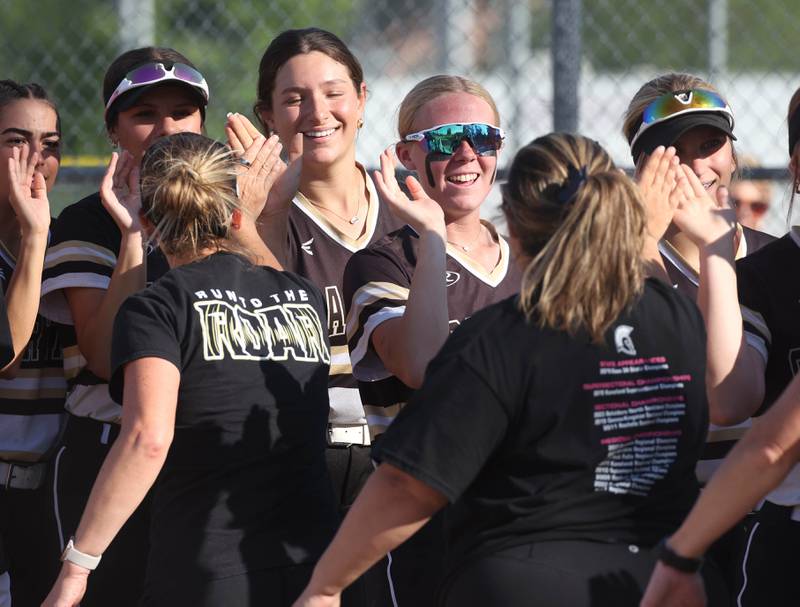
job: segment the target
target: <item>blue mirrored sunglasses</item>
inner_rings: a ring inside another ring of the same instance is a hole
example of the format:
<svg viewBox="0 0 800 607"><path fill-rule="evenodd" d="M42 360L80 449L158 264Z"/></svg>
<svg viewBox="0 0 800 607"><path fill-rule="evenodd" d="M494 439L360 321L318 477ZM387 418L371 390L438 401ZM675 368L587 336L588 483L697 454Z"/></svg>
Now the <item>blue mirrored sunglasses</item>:
<svg viewBox="0 0 800 607"><path fill-rule="evenodd" d="M483 123L448 123L406 135L403 139L404 142L421 142L426 152L452 155L464 140L468 142L478 155L488 155L498 151L502 148L505 138L505 133L501 128Z"/></svg>

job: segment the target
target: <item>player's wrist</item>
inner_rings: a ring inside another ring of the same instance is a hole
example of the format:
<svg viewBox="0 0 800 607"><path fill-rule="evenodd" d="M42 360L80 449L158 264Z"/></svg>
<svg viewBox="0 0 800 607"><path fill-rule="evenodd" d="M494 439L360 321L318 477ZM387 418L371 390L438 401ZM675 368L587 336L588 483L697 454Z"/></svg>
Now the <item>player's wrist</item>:
<svg viewBox="0 0 800 607"><path fill-rule="evenodd" d="M688 546L684 546L673 538L663 538L656 548L656 554L659 561L673 569L685 573L696 573L702 567L704 560L701 555L693 552Z"/></svg>

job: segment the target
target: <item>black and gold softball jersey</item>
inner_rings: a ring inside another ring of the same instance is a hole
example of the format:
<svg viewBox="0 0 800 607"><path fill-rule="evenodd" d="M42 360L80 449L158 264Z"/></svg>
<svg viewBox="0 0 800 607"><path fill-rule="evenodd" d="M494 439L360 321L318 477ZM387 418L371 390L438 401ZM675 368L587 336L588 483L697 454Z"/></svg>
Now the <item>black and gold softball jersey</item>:
<svg viewBox="0 0 800 607"><path fill-rule="evenodd" d="M346 337L346 323L342 284L345 266L353 254L365 248L389 232L397 229L403 224L390 213L386 204L381 202L370 178L364 173L369 203L363 234L357 239L353 239L342 233L311 203L300 192L295 196L289 214L288 236L289 242L286 269L307 278L323 292L327 307L327 319L331 350L331 363L329 383L330 415L329 421L333 424L351 425L366 423L356 381L353 377Z"/></svg>
<svg viewBox="0 0 800 607"><path fill-rule="evenodd" d="M64 416L64 402L67 386L64 374L61 340L62 327L40 315L36 319L32 336L23 354L19 370L13 379L0 379L0 460L11 461L38 461L53 447L58 437ZM17 261L0 242L0 284L5 294L12 277Z"/></svg>
<svg viewBox="0 0 800 607"><path fill-rule="evenodd" d="M765 398L758 414L765 412L783 391L800 369L800 282L795 278L800 270L800 227L796 226L788 234L737 263L737 279L746 339L749 345L757 350L765 359ZM767 496L768 501L781 505L794 506L800 505L800 466L795 466L780 486Z"/></svg>
<svg viewBox="0 0 800 607"><path fill-rule="evenodd" d="M402 317L408 299L419 247L419 237L409 225L384 237L367 249L355 254L347 266L344 281L344 293L348 307L347 324L347 337L354 375L357 380L372 436L380 435L390 424L414 391L386 369L372 346L371 337L376 327L387 320ZM519 292L521 272L511 261L508 243L498 235L490 223L484 222L500 246L500 258L493 270L489 273L458 247L447 244L446 274L442 278L447 284L448 313L451 331L476 311Z"/></svg>
<svg viewBox="0 0 800 607"><path fill-rule="evenodd" d="M747 419L739 424L732 426L718 426L710 423L707 441L696 470L698 478L703 484L707 482L736 443L752 425L751 419ZM666 269L675 288L697 301L699 276L694 270L668 242L662 241L659 246ZM736 260L743 259L776 239L772 236L740 225L739 247L735 253Z"/></svg>
<svg viewBox="0 0 800 607"><path fill-rule="evenodd" d="M68 326L63 336L64 366L69 385L69 392L65 404L67 411L79 417L87 417L101 422L120 423L121 407L110 398L106 381L93 374L87 367L87 362L79 350L72 317L63 290L69 288L92 288L107 290L117 261L122 234L113 219L103 206L99 194L95 193L64 209L54 225L52 238L46 255L42 289L42 314ZM159 249L150 247L147 259L147 280L150 284L168 270L168 264Z"/></svg>

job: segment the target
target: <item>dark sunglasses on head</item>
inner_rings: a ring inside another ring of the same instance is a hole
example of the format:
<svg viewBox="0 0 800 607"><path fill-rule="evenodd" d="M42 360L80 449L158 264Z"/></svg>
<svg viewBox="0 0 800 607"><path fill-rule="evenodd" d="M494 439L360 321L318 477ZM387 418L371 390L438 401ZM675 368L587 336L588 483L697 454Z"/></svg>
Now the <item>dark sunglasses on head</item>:
<svg viewBox="0 0 800 607"><path fill-rule="evenodd" d="M466 140L478 155L488 155L501 149L505 138L505 133L501 128L483 123L450 123L437 126L407 135L403 138L403 142L421 142L426 152L452 155L460 145L462 141Z"/></svg>

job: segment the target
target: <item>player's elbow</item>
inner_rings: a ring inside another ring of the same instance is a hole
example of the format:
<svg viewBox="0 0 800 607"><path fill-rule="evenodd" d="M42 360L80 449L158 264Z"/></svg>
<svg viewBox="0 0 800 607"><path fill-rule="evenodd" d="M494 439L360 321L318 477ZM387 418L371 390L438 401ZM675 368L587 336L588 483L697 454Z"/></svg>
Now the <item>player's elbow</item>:
<svg viewBox="0 0 800 607"><path fill-rule="evenodd" d="M399 379L407 386L415 390L422 386L425 374L426 365L422 365L416 360L403 361L399 364L387 365L387 369Z"/></svg>
<svg viewBox="0 0 800 607"><path fill-rule="evenodd" d="M137 424L126 433L123 427L124 438L131 446L134 452L144 459L155 461L161 461L165 460L173 439L174 428L170 427L157 427L157 425L147 424Z"/></svg>

